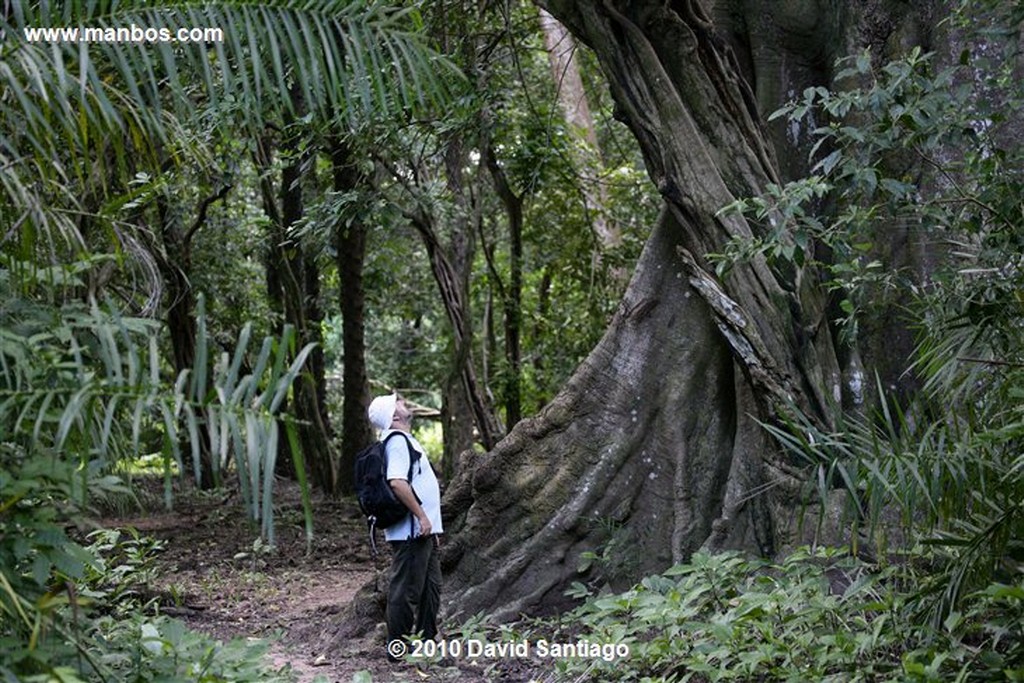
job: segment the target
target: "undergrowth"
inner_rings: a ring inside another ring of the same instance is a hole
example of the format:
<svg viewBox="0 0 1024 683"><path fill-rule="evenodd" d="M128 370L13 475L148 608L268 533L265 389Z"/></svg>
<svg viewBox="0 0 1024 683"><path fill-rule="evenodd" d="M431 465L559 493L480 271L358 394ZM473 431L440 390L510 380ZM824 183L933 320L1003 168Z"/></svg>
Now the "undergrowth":
<svg viewBox="0 0 1024 683"><path fill-rule="evenodd" d="M590 597L581 608L562 618L563 640L584 638L592 642L629 644L627 660L567 659L557 663L560 680L643 681L1003 681L1024 680L1024 579L1013 585L994 583L972 594L936 629L920 613L919 591L926 572L923 554L881 567L863 563L841 550L804 548L777 564L736 554L697 554L688 562L646 579L625 593ZM577 585L577 596L586 590Z"/></svg>
<svg viewBox="0 0 1024 683"><path fill-rule="evenodd" d="M265 663L266 642L237 640L225 643L188 629L184 623L161 614L152 589L160 543L131 531L98 530L80 539L71 521L82 515L69 488L78 478L74 466L59 459L25 458L8 444L0 448L0 578L0 681L28 683L73 683L96 681L235 683L255 682L274 683L294 680L287 669L274 669ZM94 494L105 488L117 490L113 478L87 483Z"/></svg>

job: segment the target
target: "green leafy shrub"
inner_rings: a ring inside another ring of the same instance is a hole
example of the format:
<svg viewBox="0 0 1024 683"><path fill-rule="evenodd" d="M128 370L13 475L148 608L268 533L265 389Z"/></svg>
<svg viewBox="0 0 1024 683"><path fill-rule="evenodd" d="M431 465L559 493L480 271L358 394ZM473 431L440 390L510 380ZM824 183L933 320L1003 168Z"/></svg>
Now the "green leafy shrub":
<svg viewBox="0 0 1024 683"><path fill-rule="evenodd" d="M72 491L82 476L75 467L57 457L28 457L10 443L0 445L0 628L0 680L23 681L27 683L93 681L201 681L205 683L292 680L287 670L277 670L265 663L266 644L238 640L225 644L190 630L180 622L155 614L149 590L154 570L154 558L162 544L130 530L96 530L86 536L91 543L84 547L68 530L72 520L82 516ZM113 487L110 479L102 476L98 482L86 484L95 491Z"/></svg>
<svg viewBox="0 0 1024 683"><path fill-rule="evenodd" d="M624 593L593 598L571 615L569 633L598 643L628 643L631 655L625 661L566 660L560 664L565 680L577 680L583 670L591 680L644 681L897 681L1018 680L1024 673L1024 581L1013 586L994 584L968 598L965 609L936 630L916 619L915 599L919 577L912 562L881 568L870 566L837 549L802 550L778 564L729 553L714 555L697 553L688 564L678 565Z"/></svg>
<svg viewBox="0 0 1024 683"><path fill-rule="evenodd" d="M95 503L129 493L121 481L111 473L117 463L137 456L142 432L154 424L165 430L164 460L183 468L176 433L180 420L189 446L199 439L196 412L214 417L224 445L245 454L248 509L271 538L270 478L256 476L266 470L261 455L278 437L274 415L309 348L289 367L285 362L287 339L265 341L257 361L258 373L241 377L237 371L249 337L245 332L231 364L224 355L208 382L219 392L207 392L205 375L191 383L200 390L193 405L186 392L187 373L171 388L162 379L154 322L124 317L112 306L49 303L61 299L59 283L75 283L75 268L41 271L14 259L0 261L0 680L39 681L113 680L212 681L272 680L261 661L259 648L248 650L246 644L223 646L172 621L149 614L148 593L154 544L130 533L100 532L85 538L87 519ZM35 273L15 282L13 270Z"/></svg>
<svg viewBox="0 0 1024 683"><path fill-rule="evenodd" d="M87 548L95 560L87 567L79 593L84 597L100 602L106 612L116 615L147 608L152 598L151 587L156 577L155 557L164 547L165 543L139 534L135 529L99 529L87 535L91 543Z"/></svg>
<svg viewBox="0 0 1024 683"><path fill-rule="evenodd" d="M59 620L66 606L74 600L73 585L83 577L87 566L95 564L95 558L81 546L70 539L65 530L70 511L74 511L71 482L75 479L75 467L57 457L37 455L30 458L23 449L12 443L2 443L0 447L0 616L0 674L11 677L18 673L33 673L50 667L53 661L70 657L73 653L65 626ZM53 640L47 637L54 631L58 632Z"/></svg>
<svg viewBox="0 0 1024 683"><path fill-rule="evenodd" d="M767 426L794 458L808 464L824 498L837 482L856 495L854 515L871 529L880 551L887 551L885 518L899 517L909 546L920 541L932 544L935 564L920 601L936 627L961 609L965 597L995 581L1018 584L1024 562L1024 428L1020 399L1024 392L1024 153L1018 141L1024 118L1024 89L1019 74L1020 3L963 2L949 20L963 49L955 63L943 65L938 57L916 48L900 59L880 65L866 52L841 61L835 90L813 87L777 113L815 137L812 175L728 206L761 227L757 240L733 242L718 259L723 270L734 260L762 253L779 270L809 265L832 287L846 341L856 346L858 321L865 312L884 308L881 294L895 292L894 301L918 336L918 347L903 369L922 382L924 390L910 400L891 399L879 382L874 409L865 402L863 415L836 415L834 429L826 434L798 416L788 425ZM928 242L933 264L924 278L898 269L878 246L899 230Z"/></svg>
<svg viewBox="0 0 1024 683"><path fill-rule="evenodd" d="M182 622L165 617L151 617L135 614L130 619L122 620L109 616L96 620L92 629L90 654L110 679L143 682L197 681L203 683L223 683L248 681L274 683L295 680L287 667L276 669L266 663L267 646L265 642L235 639L225 643L188 629Z"/></svg>

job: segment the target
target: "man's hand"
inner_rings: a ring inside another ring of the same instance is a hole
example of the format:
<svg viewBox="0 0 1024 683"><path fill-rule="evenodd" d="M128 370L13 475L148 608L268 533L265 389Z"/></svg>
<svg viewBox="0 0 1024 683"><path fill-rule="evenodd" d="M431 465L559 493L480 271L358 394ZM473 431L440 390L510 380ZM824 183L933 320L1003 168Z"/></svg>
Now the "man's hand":
<svg viewBox="0 0 1024 683"><path fill-rule="evenodd" d="M421 514L417 516L420 526L420 536L427 536L431 534L432 530L432 526L430 520L425 514Z"/></svg>

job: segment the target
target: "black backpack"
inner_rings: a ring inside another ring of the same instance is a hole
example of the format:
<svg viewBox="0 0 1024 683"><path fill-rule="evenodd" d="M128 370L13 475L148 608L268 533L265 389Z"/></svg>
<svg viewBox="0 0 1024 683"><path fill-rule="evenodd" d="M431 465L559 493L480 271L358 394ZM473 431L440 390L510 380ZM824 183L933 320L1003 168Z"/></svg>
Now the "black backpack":
<svg viewBox="0 0 1024 683"><path fill-rule="evenodd" d="M376 554L374 532L376 528L387 528L401 521L406 516L412 516L412 512L396 497L387 479L387 467L386 442L393 437L399 435L406 439L410 455L410 461L407 479L411 483L414 465L421 456L404 433L394 432L386 437L384 441L377 441L358 453L355 466L355 485L357 498L361 509L367 519L372 552Z"/></svg>

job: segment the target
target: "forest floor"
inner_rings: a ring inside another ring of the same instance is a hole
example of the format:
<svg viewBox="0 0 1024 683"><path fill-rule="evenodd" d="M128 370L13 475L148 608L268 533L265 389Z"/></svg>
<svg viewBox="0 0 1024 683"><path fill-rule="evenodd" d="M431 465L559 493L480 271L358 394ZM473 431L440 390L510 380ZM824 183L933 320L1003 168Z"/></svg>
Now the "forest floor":
<svg viewBox="0 0 1024 683"><path fill-rule="evenodd" d="M405 681L540 681L549 677L524 662L485 667L476 661L459 660L442 662L388 663L385 654L383 629L360 639L338 639L344 609L362 587L386 570L390 562L386 544L378 538L379 557L371 557L364 519L352 499L334 500L314 496L314 539L307 549L301 502L296 485L278 480L275 495L275 549L267 549L257 542L258 528L246 519L237 493L182 491L175 493L173 510L167 512L162 503L161 482L140 497L144 505L102 521L109 528L133 527L143 535L164 541L164 548L156 556L157 585L153 587L160 597L161 611L223 642L238 638L271 640L270 656L275 666L290 666L300 683L346 683L369 680L375 683L397 683Z"/></svg>

